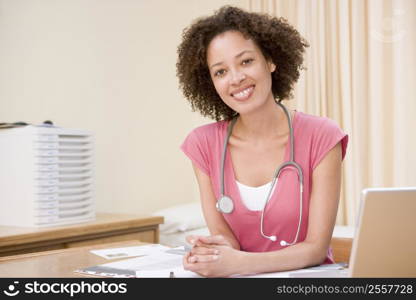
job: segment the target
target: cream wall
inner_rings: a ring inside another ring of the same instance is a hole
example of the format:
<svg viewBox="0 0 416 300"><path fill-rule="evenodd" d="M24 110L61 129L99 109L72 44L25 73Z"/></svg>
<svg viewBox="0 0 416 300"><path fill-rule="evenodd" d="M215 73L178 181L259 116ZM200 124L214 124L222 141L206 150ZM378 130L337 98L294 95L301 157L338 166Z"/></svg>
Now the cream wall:
<svg viewBox="0 0 416 300"><path fill-rule="evenodd" d="M191 110L179 91L175 73L176 51L182 31L194 18L209 14L223 5L228 4L244 7L247 1L157 0L0 0L0 122L24 121L37 124L49 119L63 127L88 129L96 134L96 202L98 211L126 213L151 213L161 208L198 199L199 195L190 162L179 150L179 146L188 132L194 127L211 121L203 118Z"/></svg>

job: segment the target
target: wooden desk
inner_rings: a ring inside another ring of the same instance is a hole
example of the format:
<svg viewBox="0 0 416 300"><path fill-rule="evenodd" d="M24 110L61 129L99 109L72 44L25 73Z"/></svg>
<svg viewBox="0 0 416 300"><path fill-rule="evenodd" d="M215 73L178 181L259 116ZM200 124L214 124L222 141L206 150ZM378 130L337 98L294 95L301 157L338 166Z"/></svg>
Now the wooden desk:
<svg viewBox="0 0 416 300"><path fill-rule="evenodd" d="M333 237L331 241L331 245L334 259L336 263L343 262L349 263L349 261L352 245L352 238L337 238Z"/></svg>
<svg viewBox="0 0 416 300"><path fill-rule="evenodd" d="M49 277L53 278L70 277L100 277L76 273L73 270L116 261L118 260L108 260L88 252L93 249L98 249L141 245L145 244L137 241L126 241L116 243L108 243L100 245L88 246L58 250L49 251L19 255L4 257L0 257L0 277L16 278L21 277L33 277L40 278ZM347 255L349 258L349 250L351 246L351 239L333 239L332 243L336 262L348 262Z"/></svg>
<svg viewBox="0 0 416 300"><path fill-rule="evenodd" d="M159 225L164 221L163 217L113 214L97 214L96 220L72 225L42 228L8 227L4 226L0 226L0 256L4 256L68 248L93 245L99 245L105 243L121 241L134 240L150 243L159 243Z"/></svg>
<svg viewBox="0 0 416 300"><path fill-rule="evenodd" d="M125 241L123 242L102 244L102 245L87 246L65 249L40 252L4 257L0 257L0 277L5 278L20 278L24 277L37 278L43 278L48 277L55 278L74 277L101 277L87 275L73 272L74 270L101 264L118 261L117 259L109 260L88 252L93 249L134 246L146 244L136 241Z"/></svg>

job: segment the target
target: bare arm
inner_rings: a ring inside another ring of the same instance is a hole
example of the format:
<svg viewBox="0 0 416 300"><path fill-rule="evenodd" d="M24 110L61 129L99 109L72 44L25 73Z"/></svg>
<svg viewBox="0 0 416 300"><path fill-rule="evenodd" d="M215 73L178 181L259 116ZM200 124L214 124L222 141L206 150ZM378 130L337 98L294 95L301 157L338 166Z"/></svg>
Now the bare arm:
<svg viewBox="0 0 416 300"><path fill-rule="evenodd" d="M196 176L199 187L201 203L204 216L211 235L221 235L231 244L234 249L240 249L240 246L232 231L226 222L221 214L217 211L216 206L216 199L213 191L210 177L203 172L193 163L193 168Z"/></svg>

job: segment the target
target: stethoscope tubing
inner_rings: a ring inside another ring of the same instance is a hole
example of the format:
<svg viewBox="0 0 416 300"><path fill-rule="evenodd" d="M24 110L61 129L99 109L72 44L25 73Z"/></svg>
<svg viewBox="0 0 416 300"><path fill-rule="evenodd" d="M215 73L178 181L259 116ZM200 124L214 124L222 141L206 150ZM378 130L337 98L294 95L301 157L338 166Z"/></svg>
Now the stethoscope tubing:
<svg viewBox="0 0 416 300"><path fill-rule="evenodd" d="M291 116L285 106L279 101L275 101L284 111L288 121L290 142L290 156L289 161L282 163L277 169L274 174L272 184L266 199L266 202L262 210L261 216L260 229L261 235L266 238L273 240L275 240L275 236L266 236L263 231L264 223L264 214L268 203L275 185L277 182L281 172L286 168L292 166L296 169L299 181L300 191L299 218L298 224L295 237L292 243L288 243L282 240L281 244L286 245L292 245L297 242L301 226L303 207L303 171L299 164L295 163L294 150L294 135ZM238 118L234 117L231 121L229 126L228 126L226 139L225 139L222 152L220 169L221 167L220 178L221 182L220 187L220 199L218 200L216 205L218 210L223 213L231 213L234 207L233 200L229 197L225 195L224 168L228 143L233 128ZM229 198L227 199L230 209L225 212L220 202L225 198Z"/></svg>

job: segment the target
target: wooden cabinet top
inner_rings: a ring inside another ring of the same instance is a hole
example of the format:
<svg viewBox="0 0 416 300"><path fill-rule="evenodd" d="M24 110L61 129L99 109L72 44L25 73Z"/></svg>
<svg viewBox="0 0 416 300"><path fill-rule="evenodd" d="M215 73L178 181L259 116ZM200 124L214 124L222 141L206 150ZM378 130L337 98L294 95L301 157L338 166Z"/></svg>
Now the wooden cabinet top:
<svg viewBox="0 0 416 300"><path fill-rule="evenodd" d="M90 252L92 250L119 247L124 247L144 245L145 244L137 241L123 241L125 242L110 243L98 245L78 247L65 249L25 254L0 258L0 278L32 277L36 278L84 277L101 277L99 276L76 273L74 271L78 269L116 261L124 259L108 260Z"/></svg>
<svg viewBox="0 0 416 300"><path fill-rule="evenodd" d="M76 224L41 228L0 226L0 246L16 245L49 240L56 240L89 235L105 232L112 232L138 228L155 227L164 222L164 218L159 216L128 215L124 214L97 213L96 220Z"/></svg>

